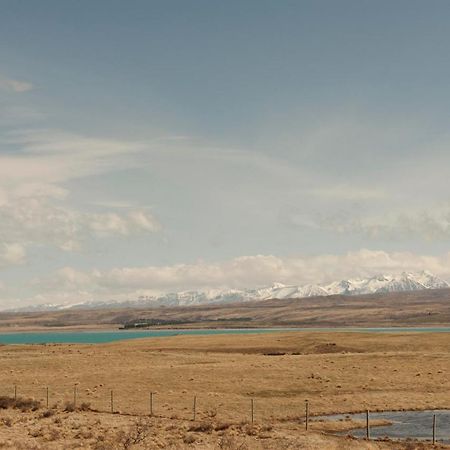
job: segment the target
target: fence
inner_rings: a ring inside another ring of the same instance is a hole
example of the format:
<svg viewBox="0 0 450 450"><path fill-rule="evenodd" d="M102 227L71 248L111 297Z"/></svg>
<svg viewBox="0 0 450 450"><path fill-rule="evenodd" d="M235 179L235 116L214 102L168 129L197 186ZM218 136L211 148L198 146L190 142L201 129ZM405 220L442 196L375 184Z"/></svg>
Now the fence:
<svg viewBox="0 0 450 450"><path fill-rule="evenodd" d="M217 394L192 395L185 391L181 393L145 391L125 386L113 388L99 384L89 388L84 387L78 384L62 384L47 386L24 386L17 384L9 386L0 386L0 395L15 399L22 398L30 398L38 401L47 408L58 407L63 408L70 404L75 408L85 406L94 411L118 414L154 416L164 418L194 421L208 419L237 422L259 423L276 420L295 420L303 423L306 431L308 431L311 417L309 400L302 401L296 400L284 403L284 413L271 402L260 398L216 398ZM433 413L430 434L430 439L434 445L437 441L437 416ZM367 440L371 440L370 411L365 410L365 436Z"/></svg>
<svg viewBox="0 0 450 450"><path fill-rule="evenodd" d="M71 403L74 407L80 407L84 404L89 405L90 409L101 412L135 415L152 415L161 417L188 420L202 420L208 418L213 418L223 421L258 423L270 420L285 420L289 418L305 422L305 403L297 400L286 400L282 408L267 399L261 398L229 396L225 398L216 393L207 393L196 394L185 391L181 392L161 392L149 390L137 389L130 386L110 386L98 385L87 387L77 384L55 384L47 386L14 384L0 386L0 396L28 398L39 401L42 406L50 408L55 406L61 408ZM308 403L306 403L306 415L309 415Z"/></svg>

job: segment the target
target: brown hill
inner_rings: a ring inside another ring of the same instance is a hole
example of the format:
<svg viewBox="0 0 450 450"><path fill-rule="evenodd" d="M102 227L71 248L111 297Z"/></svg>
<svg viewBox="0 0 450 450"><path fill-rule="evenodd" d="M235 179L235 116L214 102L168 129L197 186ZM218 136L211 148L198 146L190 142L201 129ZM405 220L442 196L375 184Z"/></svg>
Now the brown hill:
<svg viewBox="0 0 450 450"><path fill-rule="evenodd" d="M33 328L90 327L142 326L175 327L355 327L382 326L433 326L450 324L450 289L440 289L409 292L355 296L336 296L278 300L271 300L229 304L179 307L103 309L69 310L54 312L0 313L0 328L7 329Z"/></svg>

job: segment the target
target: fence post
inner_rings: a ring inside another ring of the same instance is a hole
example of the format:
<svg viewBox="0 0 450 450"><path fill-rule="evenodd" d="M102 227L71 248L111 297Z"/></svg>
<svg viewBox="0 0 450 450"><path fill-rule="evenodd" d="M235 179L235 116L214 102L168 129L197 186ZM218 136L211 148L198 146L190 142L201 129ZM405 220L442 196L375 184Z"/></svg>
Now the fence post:
<svg viewBox="0 0 450 450"><path fill-rule="evenodd" d="M48 410L49 407L49 389L47 386L46 391L46 406Z"/></svg>
<svg viewBox="0 0 450 450"><path fill-rule="evenodd" d="M74 408L76 408L77 402L77 387L78 386L74 385L74 393L73 391L74 401L73 399Z"/></svg>
<svg viewBox="0 0 450 450"><path fill-rule="evenodd" d="M366 436L367 440L370 440L370 435L369 418L369 410L366 410Z"/></svg>
<svg viewBox="0 0 450 450"><path fill-rule="evenodd" d="M433 414L433 433L432 440L434 446L436 442L436 414Z"/></svg>
<svg viewBox="0 0 450 450"><path fill-rule="evenodd" d="M254 400L252 397L251 402L251 423L254 424Z"/></svg>
<svg viewBox="0 0 450 450"><path fill-rule="evenodd" d="M114 403L113 390L111 390L110 395L110 401L111 413L114 413Z"/></svg>
<svg viewBox="0 0 450 450"><path fill-rule="evenodd" d="M14 385L14 399L16 402L17 398L17 385Z"/></svg>
<svg viewBox="0 0 450 450"><path fill-rule="evenodd" d="M198 397L194 396L193 403L193 421L197 420L196 419L196 402L197 398Z"/></svg>
<svg viewBox="0 0 450 450"><path fill-rule="evenodd" d="M153 392L150 392L150 416L153 416Z"/></svg>
<svg viewBox="0 0 450 450"><path fill-rule="evenodd" d="M308 431L309 413L309 402L307 399L305 402L305 430Z"/></svg>

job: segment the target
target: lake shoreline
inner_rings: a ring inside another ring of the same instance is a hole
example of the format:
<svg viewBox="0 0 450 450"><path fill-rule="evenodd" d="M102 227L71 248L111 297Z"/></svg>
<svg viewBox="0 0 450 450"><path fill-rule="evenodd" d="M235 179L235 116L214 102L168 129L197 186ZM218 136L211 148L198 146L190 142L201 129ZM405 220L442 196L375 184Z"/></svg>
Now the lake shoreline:
<svg viewBox="0 0 450 450"><path fill-rule="evenodd" d="M421 334L443 334L450 333L450 327L390 327L364 328L357 327L313 328L264 327L256 328L239 327L231 328L181 328L125 329L113 329L106 327L102 328L93 328L29 330L24 331L12 330L5 332L0 332L0 345L9 345L50 344L100 344L137 339L168 338L178 336L216 336L249 335L285 333L322 334L338 335L348 333L381 335L379 334L394 335L404 334L408 335Z"/></svg>

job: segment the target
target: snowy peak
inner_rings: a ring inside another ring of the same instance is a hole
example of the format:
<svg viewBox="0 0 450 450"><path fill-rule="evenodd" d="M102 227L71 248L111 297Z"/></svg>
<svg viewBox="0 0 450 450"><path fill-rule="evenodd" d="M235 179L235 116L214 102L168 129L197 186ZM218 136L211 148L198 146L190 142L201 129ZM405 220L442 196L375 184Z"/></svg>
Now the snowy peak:
<svg viewBox="0 0 450 450"><path fill-rule="evenodd" d="M153 304L186 306L187 305L196 305L208 303L221 303L242 302L256 300L279 299L314 297L333 295L358 295L382 293L412 291L428 289L438 289L450 287L448 283L426 271L416 273L410 273L404 272L397 275L380 275L369 278L342 280L323 285L314 284L302 285L286 285L279 283L275 283L267 287L243 290L217 290L201 292L184 292L176 294L168 294L157 298L149 297L145 298L145 303L149 302Z"/></svg>
<svg viewBox="0 0 450 450"><path fill-rule="evenodd" d="M396 275L379 275L368 278L362 278L337 281L328 284L286 285L279 283L274 283L270 286L243 290L235 289L216 289L193 291L185 291L165 294L157 296L142 296L136 299L117 302L107 301L94 301L73 305L38 305L27 308L28 311L94 308L125 307L189 306L212 304L222 304L260 300L317 297L333 295L357 295L398 292L449 288L450 284L427 271L415 273L404 272Z"/></svg>
<svg viewBox="0 0 450 450"><path fill-rule="evenodd" d="M410 273L404 272L397 275L381 275L365 279L344 280L332 283L322 287L329 295L361 295L375 293L381 293L396 292L411 291L429 289L440 289L450 287L448 283L426 271L416 273Z"/></svg>
<svg viewBox="0 0 450 450"><path fill-rule="evenodd" d="M423 271L416 274L409 274L407 275L415 277L416 281L423 285L426 289L437 289L449 287L449 283L435 276L431 273L427 271Z"/></svg>

